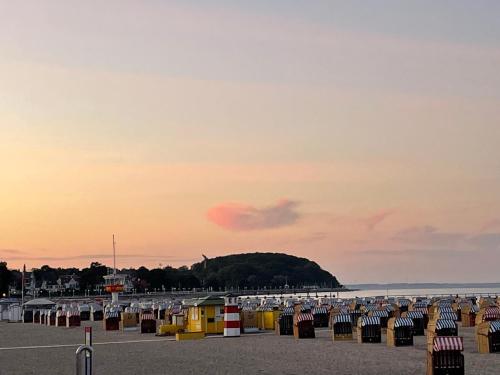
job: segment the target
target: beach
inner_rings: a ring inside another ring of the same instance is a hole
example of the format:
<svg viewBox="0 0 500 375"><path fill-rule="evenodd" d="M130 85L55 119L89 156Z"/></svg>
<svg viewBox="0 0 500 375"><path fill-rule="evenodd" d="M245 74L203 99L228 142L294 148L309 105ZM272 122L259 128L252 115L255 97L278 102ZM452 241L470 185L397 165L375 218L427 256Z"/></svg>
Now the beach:
<svg viewBox="0 0 500 375"><path fill-rule="evenodd" d="M382 344L359 344L355 342L333 342L327 329L316 329L316 339L297 340L290 336L278 336L269 331L259 334L250 334L232 338L224 338L220 336L210 336L202 340L177 342L171 337L157 337L152 334L140 334L136 332L104 331L100 322L83 322L82 326L93 326L94 374L118 373L123 374L253 374L294 374L301 375L305 373L324 374L361 374L374 375L388 373L403 375L424 374L426 363L426 337L415 337L415 347L387 347L384 334ZM66 328L17 323L0 323L0 375L23 374L73 374L75 370L75 350L84 340L84 327ZM489 375L497 373L500 366L500 354L478 354L474 337L475 329L459 327L459 335L464 337L465 373L472 375Z"/></svg>

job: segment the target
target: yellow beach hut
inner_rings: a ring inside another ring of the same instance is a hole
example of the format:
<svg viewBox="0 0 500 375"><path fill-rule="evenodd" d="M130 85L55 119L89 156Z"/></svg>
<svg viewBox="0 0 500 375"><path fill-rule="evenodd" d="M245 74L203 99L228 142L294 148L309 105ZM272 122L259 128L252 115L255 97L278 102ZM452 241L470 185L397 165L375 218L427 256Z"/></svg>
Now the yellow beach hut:
<svg viewBox="0 0 500 375"><path fill-rule="evenodd" d="M188 315L187 330L190 332L204 332L207 334L222 334L224 331L224 299L220 297L208 296L206 297L193 299L185 301L184 304L188 309Z"/></svg>
<svg viewBox="0 0 500 375"><path fill-rule="evenodd" d="M279 306L275 305L265 305L257 307L258 328L262 330L275 330L276 326L276 322L279 318L282 312L279 310Z"/></svg>

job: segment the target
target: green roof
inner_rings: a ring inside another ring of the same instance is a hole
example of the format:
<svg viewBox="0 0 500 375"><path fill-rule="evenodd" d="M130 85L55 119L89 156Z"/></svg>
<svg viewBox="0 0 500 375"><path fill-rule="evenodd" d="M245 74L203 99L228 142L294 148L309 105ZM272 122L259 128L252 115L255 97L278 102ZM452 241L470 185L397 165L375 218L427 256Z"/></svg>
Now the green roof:
<svg viewBox="0 0 500 375"><path fill-rule="evenodd" d="M219 305L224 305L224 300L222 297L212 296L205 296L207 297L195 298L191 299L184 302L184 305L189 306L198 306Z"/></svg>

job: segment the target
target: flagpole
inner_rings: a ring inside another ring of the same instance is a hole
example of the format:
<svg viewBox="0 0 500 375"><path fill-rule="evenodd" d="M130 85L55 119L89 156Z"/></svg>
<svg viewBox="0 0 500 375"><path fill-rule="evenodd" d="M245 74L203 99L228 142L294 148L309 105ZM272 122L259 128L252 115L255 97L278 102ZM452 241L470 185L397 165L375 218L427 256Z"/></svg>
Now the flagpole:
<svg viewBox="0 0 500 375"><path fill-rule="evenodd" d="M23 267L22 276L22 300L21 309L23 309L24 303L24 287L25 277L25 273L26 267L24 263Z"/></svg>
<svg viewBox="0 0 500 375"><path fill-rule="evenodd" d="M113 275L116 276L116 262L115 245L116 245L114 233L113 235Z"/></svg>

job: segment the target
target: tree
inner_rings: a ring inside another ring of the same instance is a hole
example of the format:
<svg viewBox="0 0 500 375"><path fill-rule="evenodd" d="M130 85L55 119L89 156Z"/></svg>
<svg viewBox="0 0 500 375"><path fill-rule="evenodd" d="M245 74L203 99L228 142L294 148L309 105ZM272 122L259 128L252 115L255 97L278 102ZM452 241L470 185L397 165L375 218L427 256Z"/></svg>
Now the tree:
<svg viewBox="0 0 500 375"><path fill-rule="evenodd" d="M145 290L150 288L150 273L149 269L143 266L141 266L136 272L136 278L135 287L140 291L145 291Z"/></svg>
<svg viewBox="0 0 500 375"><path fill-rule="evenodd" d="M7 263L5 262L0 262L0 297L8 294L10 282L12 281L12 273L7 267Z"/></svg>
<svg viewBox="0 0 500 375"><path fill-rule="evenodd" d="M40 269L33 269L34 275L36 280L41 283L45 281L49 284L54 284L60 276L57 269L51 268L51 267L47 265L43 265Z"/></svg>
<svg viewBox="0 0 500 375"><path fill-rule="evenodd" d="M90 290L94 289L96 286L102 284L104 281L103 275L104 277L107 273L107 267L103 265L98 262L92 262L89 268L85 268L79 272L80 280L80 289L83 290L89 289Z"/></svg>
<svg viewBox="0 0 500 375"><path fill-rule="evenodd" d="M335 277L330 273L322 269L318 264L307 259L280 253L246 253L213 258L193 265L190 270L199 280L203 280L204 286L209 287L240 287L258 288L271 285L276 287L283 286L287 283L291 285L314 285L330 287L336 287L340 285Z"/></svg>
<svg viewBox="0 0 500 375"><path fill-rule="evenodd" d="M149 282L152 289L161 289L162 285L166 284L165 283L165 274L164 270L157 268L155 269L150 270L149 275Z"/></svg>

